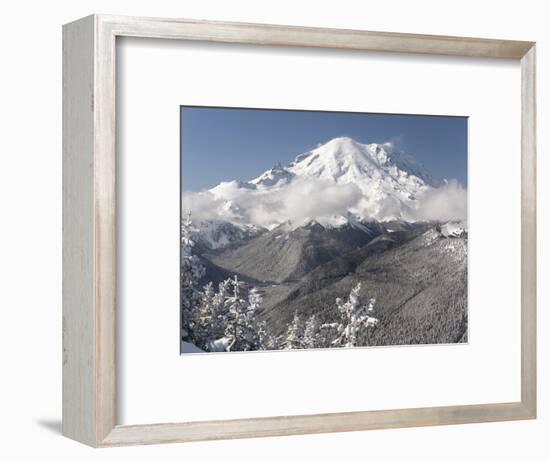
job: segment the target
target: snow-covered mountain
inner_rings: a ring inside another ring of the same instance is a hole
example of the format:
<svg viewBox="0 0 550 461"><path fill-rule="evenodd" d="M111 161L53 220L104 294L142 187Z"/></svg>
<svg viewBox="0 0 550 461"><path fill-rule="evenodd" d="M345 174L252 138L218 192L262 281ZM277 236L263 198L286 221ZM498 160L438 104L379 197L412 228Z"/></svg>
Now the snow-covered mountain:
<svg viewBox="0 0 550 461"><path fill-rule="evenodd" d="M232 247L261 234L265 229L252 225L235 225L225 221L215 220L204 220L195 222L194 227L196 231L194 238L199 254L200 252Z"/></svg>
<svg viewBox="0 0 550 461"><path fill-rule="evenodd" d="M200 219L205 209L211 210L213 216L240 226L252 224L271 229L284 222L290 221L298 227L314 220L324 225L337 226L356 221L412 221L435 218L428 216L419 216L424 198L445 187L448 183L435 179L411 156L394 148L390 143L380 144L362 144L348 137L338 137L312 150L297 156L294 161L285 166L278 164L252 180L222 182L208 191L184 195L184 207L193 208L193 201L201 203Z"/></svg>
<svg viewBox="0 0 550 461"><path fill-rule="evenodd" d="M420 187L424 185L436 186L437 184L434 180L414 158L394 149L391 144L362 144L348 137L338 137L315 149L299 156L288 166L288 170L294 175L312 177L342 183L357 183L367 191L372 191L372 186L391 185L393 190L385 188L388 193L398 190L413 193Z"/></svg>

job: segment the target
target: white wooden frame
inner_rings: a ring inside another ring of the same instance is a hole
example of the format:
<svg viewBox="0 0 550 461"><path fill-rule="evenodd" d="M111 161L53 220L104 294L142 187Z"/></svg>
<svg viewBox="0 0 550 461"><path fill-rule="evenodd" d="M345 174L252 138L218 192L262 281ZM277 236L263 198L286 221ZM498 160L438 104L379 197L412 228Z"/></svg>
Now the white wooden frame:
<svg viewBox="0 0 550 461"><path fill-rule="evenodd" d="M187 20L120 17L93 15L65 25L63 33L63 435L93 446L108 446L283 435L512 420L532 419L536 417L536 210L535 43L530 42L268 25ZM272 417L220 421L188 422L130 426L117 425L116 364L116 144L115 69L116 39L121 36L279 45L514 59L522 63L522 125L521 320L521 401L490 404Z"/></svg>

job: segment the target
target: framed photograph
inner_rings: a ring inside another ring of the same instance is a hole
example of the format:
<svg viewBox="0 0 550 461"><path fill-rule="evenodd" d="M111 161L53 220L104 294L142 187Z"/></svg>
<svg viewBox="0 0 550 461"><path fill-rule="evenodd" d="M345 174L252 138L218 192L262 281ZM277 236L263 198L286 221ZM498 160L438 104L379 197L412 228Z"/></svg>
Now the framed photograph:
<svg viewBox="0 0 550 461"><path fill-rule="evenodd" d="M92 16L64 25L63 268L63 434L94 447L529 419L536 418L536 214L535 44L530 42L186 20Z"/></svg>

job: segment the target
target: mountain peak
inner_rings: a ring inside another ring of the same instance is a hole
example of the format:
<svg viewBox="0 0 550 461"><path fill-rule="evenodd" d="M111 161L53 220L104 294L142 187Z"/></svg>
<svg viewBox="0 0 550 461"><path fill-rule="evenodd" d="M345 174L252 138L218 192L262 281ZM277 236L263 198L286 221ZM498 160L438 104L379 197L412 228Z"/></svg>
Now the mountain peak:
<svg viewBox="0 0 550 461"><path fill-rule="evenodd" d="M377 143L365 144L347 136L338 136L295 158L293 162L285 166L278 163L257 177L248 181L222 183L210 190L216 200L231 201L242 205L240 221L245 222L251 219L248 208L254 208L256 201L270 205L265 209L274 209L272 214L266 216L264 210L254 215L266 227L272 227L291 217L294 221L320 219L334 216L339 220L349 221L345 214L350 212L362 219L375 219L380 221L405 219L419 206L417 201L427 190L439 186L416 160L389 143ZM284 214L289 207L294 211ZM305 200L311 196L312 201Z"/></svg>
<svg viewBox="0 0 550 461"><path fill-rule="evenodd" d="M277 162L272 168L256 178L249 181L249 183L258 186L270 187L273 186L287 184L292 179L293 175L287 168L283 167L281 163Z"/></svg>
<svg viewBox="0 0 550 461"><path fill-rule="evenodd" d="M322 145L341 145L358 144L358 142L352 138L347 136L340 136L331 139Z"/></svg>
<svg viewBox="0 0 550 461"><path fill-rule="evenodd" d="M411 156L396 148L391 142L363 144L348 136L341 136L332 139L316 148L298 156L287 168L291 172L297 175L302 175L322 177L340 182L351 182L358 179L378 178L390 176L399 181L404 177L413 177L425 184L434 187L440 186L441 182L434 180L419 162Z"/></svg>

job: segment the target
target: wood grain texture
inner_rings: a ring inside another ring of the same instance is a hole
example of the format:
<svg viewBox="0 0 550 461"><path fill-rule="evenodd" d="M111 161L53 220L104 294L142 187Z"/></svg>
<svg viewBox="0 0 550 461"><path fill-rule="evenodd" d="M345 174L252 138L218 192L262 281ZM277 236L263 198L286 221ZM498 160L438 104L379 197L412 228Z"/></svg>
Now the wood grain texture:
<svg viewBox="0 0 550 461"><path fill-rule="evenodd" d="M103 27L101 20L96 17L95 93L94 122L95 129L94 150L94 180L95 272L94 293L95 297L94 310L96 314L96 352L98 359L96 366L97 398L97 441L103 441L116 425L116 253L116 93L116 45L115 38L109 28Z"/></svg>
<svg viewBox="0 0 550 461"><path fill-rule="evenodd" d="M439 407L357 412L319 414L315 415L292 416L214 421L125 426L117 426L109 436L103 441L102 446L118 446L186 442L208 440L297 435L304 434L355 431L470 423L477 422L487 422L529 419L528 411L521 402L513 403Z"/></svg>
<svg viewBox="0 0 550 461"><path fill-rule="evenodd" d="M322 28L227 22L178 19L146 18L111 16L101 16L102 20L117 35L123 36L210 41L253 44L352 49L388 52L421 53L440 55L519 59L531 48L533 42L459 37L428 35Z"/></svg>
<svg viewBox="0 0 550 461"><path fill-rule="evenodd" d="M95 397L97 393L95 371L95 325L93 301L94 269L94 219L93 215L94 203L93 168L94 156L94 112L93 108L94 86L94 29L95 21L92 16L63 27L63 283L63 411L62 422L64 435L91 445L96 444L95 427L96 416Z"/></svg>
<svg viewBox="0 0 550 461"><path fill-rule="evenodd" d="M522 240L521 261L522 266L521 270L522 330L521 336L522 340L522 401L529 410L533 417L536 417L537 405L537 362L536 358L537 330L536 324L537 312L537 282L536 278L537 250L536 186L537 182L536 167L536 47L534 46L521 58L522 82L522 134L521 138L522 160L522 197L521 236Z"/></svg>
<svg viewBox="0 0 550 461"><path fill-rule="evenodd" d="M344 431L526 419L536 418L536 201L535 48L532 42L496 40L252 24L106 16L92 16L64 26L63 49L63 129L63 434L92 446L113 446ZM522 356L521 401L507 403L274 417L218 421L188 422L130 426L116 426L116 114L116 36L124 36L294 46L517 59L522 65Z"/></svg>
<svg viewBox="0 0 550 461"><path fill-rule="evenodd" d="M111 34L99 25L97 16L91 16L63 26L63 64L64 68L63 151L63 433L67 436L96 447L114 428L116 422L115 307L116 277L115 226L116 207L115 190L115 74L114 61L115 43Z"/></svg>

